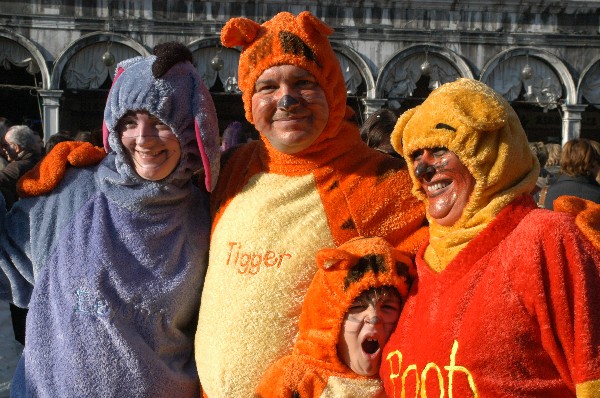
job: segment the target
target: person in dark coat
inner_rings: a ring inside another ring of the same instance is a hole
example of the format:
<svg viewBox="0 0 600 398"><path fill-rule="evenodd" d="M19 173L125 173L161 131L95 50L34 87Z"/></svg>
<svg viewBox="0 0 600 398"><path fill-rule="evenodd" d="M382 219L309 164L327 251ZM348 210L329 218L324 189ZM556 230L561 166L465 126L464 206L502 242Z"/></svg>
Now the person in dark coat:
<svg viewBox="0 0 600 398"><path fill-rule="evenodd" d="M563 148L561 156L561 174L555 183L549 187L544 203L545 208L552 210L554 200L563 195L567 195L576 196L596 203L600 203L600 186L595 180L595 175L591 174L600 161L590 141L586 139L574 139L566 143Z"/></svg>
<svg viewBox="0 0 600 398"><path fill-rule="evenodd" d="M18 198L16 190L16 184L19 178L26 172L35 166L36 163L40 160L40 156L36 149L35 132L25 125L17 125L11 127L2 139L2 148L9 162L0 172L0 189L5 199L7 210L11 208Z"/></svg>

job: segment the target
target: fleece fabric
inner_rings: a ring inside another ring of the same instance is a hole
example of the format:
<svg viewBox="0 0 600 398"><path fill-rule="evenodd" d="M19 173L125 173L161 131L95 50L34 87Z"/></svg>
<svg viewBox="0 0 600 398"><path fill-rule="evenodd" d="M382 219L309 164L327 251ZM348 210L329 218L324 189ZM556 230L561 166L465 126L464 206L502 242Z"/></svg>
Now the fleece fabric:
<svg viewBox="0 0 600 398"><path fill-rule="evenodd" d="M22 187L34 194L47 194L19 200L10 213L0 212L0 299L9 300L21 307L29 307L25 347L11 386L11 397L192 397L201 395L193 354L193 341L203 280L207 264L210 223L208 194L192 184L192 176L205 164L202 152L218 153L218 133L213 102L190 61L168 62L162 74L154 75L154 64L161 55L128 60L118 65L118 75L109 95L105 117L108 154L93 168L68 168L59 156L49 156L50 164L58 162L62 167L38 167L36 176ZM180 162L167 177L158 181L145 180L138 175L129 154L122 146L116 126L118 118L128 110L146 110L170 126L181 147ZM67 146L60 149L71 164L82 164L76 161L81 148ZM59 184L53 190L41 183L47 179ZM177 98L177 93L186 93L186 97ZM206 121L199 128L198 119ZM197 141L206 135L211 139ZM39 173L57 173L50 176Z"/></svg>
<svg viewBox="0 0 600 398"><path fill-rule="evenodd" d="M299 335L291 355L281 358L267 370L258 387L256 396L262 398L287 398L295 396L306 398L315 398L333 396L340 398L345 397L356 397L371 398L384 396L383 385L378 377L359 376L341 361L337 352L337 345L345 316L355 299L363 292L369 289L387 286L396 288L402 300L406 298L411 281L415 274L413 263L407 256L396 250L383 239L375 237L371 238L355 238L337 248L319 250L317 257L318 269L308 290L302 308L299 324Z"/></svg>
<svg viewBox="0 0 600 398"><path fill-rule="evenodd" d="M386 346L380 373L389 397L453 396L458 397L600 397L600 359L597 352L600 342L600 317L596 308L600 298L600 254L579 231L572 215L539 209L529 195L525 195L508 206L439 273L433 272L424 259L424 246L416 257L418 280L413 286L395 331Z"/></svg>
<svg viewBox="0 0 600 398"><path fill-rule="evenodd" d="M196 359L203 392L209 397L252 397L265 370L278 359L291 353L298 331L298 322L304 297L316 271L314 259L319 249L337 246L356 236L380 236L414 254L424 238L424 206L410 195L410 180L404 162L369 148L360 139L358 127L350 121L352 112L346 107L345 85L339 64L327 39L332 30L309 13L305 12L296 17L288 13L277 14L272 20L261 25L244 18L233 18L223 28L221 36L224 46L243 46L240 59L239 76L247 117L252 113L251 99L258 70L263 71L274 65L289 64L302 67L314 74L326 94L330 113L326 127L312 145L299 153L290 155L277 151L264 136L235 150L223 167L217 186L211 197L213 220L210 257L195 343Z"/></svg>
<svg viewBox="0 0 600 398"><path fill-rule="evenodd" d="M69 169L60 185L49 196L19 200L9 215L2 215L0 273L0 298L29 309L25 347L11 387L12 397L57 397L112 396L149 397L197 396L200 390L193 358L193 335L207 257L209 228L208 197L189 184L181 188L164 190L143 197L136 192L135 186L125 185L115 168L115 154L110 154L94 169ZM126 207L144 201L144 212ZM149 194L152 188L138 185L139 192Z"/></svg>

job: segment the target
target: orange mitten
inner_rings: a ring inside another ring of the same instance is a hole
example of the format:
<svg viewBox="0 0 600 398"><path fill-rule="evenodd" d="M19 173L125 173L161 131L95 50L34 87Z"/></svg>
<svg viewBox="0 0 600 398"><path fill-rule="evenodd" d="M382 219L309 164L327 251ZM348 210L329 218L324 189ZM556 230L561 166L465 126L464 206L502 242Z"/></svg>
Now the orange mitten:
<svg viewBox="0 0 600 398"><path fill-rule="evenodd" d="M554 211L566 212L575 216L575 222L578 227L590 242L600 251L600 204L577 197L571 196L559 196L553 203Z"/></svg>
<svg viewBox="0 0 600 398"><path fill-rule="evenodd" d="M78 167L92 166L100 162L106 155L104 149L94 146L88 142L70 141L58 143L37 165L22 176L17 183L17 192L20 198L39 196L51 192L60 182L63 178L68 164Z"/></svg>

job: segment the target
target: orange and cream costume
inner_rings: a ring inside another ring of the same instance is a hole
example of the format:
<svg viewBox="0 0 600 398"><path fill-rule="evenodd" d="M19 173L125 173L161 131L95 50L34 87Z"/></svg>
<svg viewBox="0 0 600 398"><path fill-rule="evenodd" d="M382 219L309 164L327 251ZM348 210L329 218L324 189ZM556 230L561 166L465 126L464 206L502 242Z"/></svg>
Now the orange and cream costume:
<svg viewBox="0 0 600 398"><path fill-rule="evenodd" d="M298 322L304 297L317 269L314 260L318 249L335 247L356 236L381 236L403 251L414 253L423 239L424 206L410 195L410 180L404 162L368 148L360 139L357 126L350 121L351 112L346 105L345 84L340 67L327 37L333 30L306 11L297 16L283 12L262 25L244 18L234 18L224 26L221 36L224 46L242 46L239 69L239 86L243 93L246 116L252 123L252 97L256 80L268 68L278 65L296 65L310 72L325 92L330 112L326 128L310 147L292 156L279 152L263 137L236 150L224 165L212 198L213 225L209 264L202 298L195 344L197 366L204 394L209 397L252 397L264 371L277 360L291 353L298 334Z"/></svg>
<svg viewBox="0 0 600 398"><path fill-rule="evenodd" d="M299 324L299 335L292 353L280 359L267 370L260 383L256 395L261 398L288 398L296 396L304 398L333 397L384 397L383 384L379 378L358 375L342 362L338 356L337 345L345 316L355 299L362 293L370 289L387 286L396 288L403 302L406 298L411 280L415 275L414 267L410 259L381 238L355 238L336 248L321 249L316 256L318 269L305 297Z"/></svg>

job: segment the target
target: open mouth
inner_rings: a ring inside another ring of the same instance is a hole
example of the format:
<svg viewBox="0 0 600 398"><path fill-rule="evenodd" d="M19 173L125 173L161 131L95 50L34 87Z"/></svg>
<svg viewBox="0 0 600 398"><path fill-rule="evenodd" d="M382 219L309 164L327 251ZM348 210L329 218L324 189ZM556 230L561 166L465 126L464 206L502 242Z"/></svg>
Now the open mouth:
<svg viewBox="0 0 600 398"><path fill-rule="evenodd" d="M364 352L370 355L372 355L378 352L380 348L380 343L376 340L371 338L367 338L361 345Z"/></svg>

